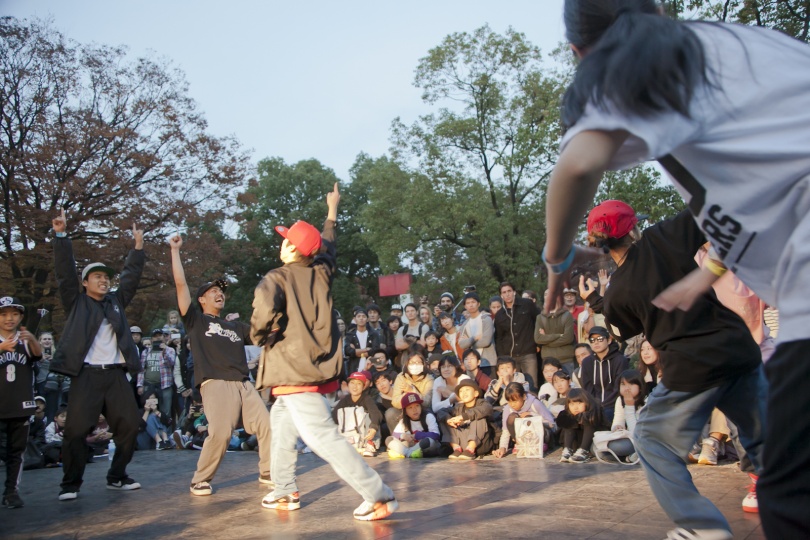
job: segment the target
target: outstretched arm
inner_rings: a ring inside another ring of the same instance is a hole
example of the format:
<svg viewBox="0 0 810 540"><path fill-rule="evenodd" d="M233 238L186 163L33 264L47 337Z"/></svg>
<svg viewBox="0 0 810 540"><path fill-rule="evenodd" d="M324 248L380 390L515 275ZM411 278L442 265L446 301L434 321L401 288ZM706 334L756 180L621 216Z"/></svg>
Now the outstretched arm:
<svg viewBox="0 0 810 540"><path fill-rule="evenodd" d="M180 256L180 249L182 245L182 239L178 233L169 239L169 243L171 247L172 268L176 289L179 312L183 317L187 312L191 303L191 298Z"/></svg>
<svg viewBox="0 0 810 540"><path fill-rule="evenodd" d="M547 239L544 252L549 270L548 296L545 302L545 312L550 312L560 296L564 282L569 278L571 268L577 264L592 259L602 254L597 250L573 247L573 242L579 225L587 210L591 206L599 184L609 162L628 136L626 131L605 132L599 131L583 131L572 138L561 154L553 170L547 191L546 204L546 231ZM573 263L559 273L554 273L549 265L562 263L569 254L570 250L574 250Z"/></svg>

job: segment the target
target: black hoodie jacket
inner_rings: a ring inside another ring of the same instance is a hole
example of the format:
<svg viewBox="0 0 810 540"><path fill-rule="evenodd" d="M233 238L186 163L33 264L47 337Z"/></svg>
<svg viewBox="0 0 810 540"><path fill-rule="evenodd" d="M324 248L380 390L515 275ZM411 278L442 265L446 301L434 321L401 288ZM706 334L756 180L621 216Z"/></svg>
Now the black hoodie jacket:
<svg viewBox="0 0 810 540"><path fill-rule="evenodd" d="M620 351L617 343L613 342L609 345L607 356L600 361L595 353L583 359L580 371L580 379L583 389L595 398L602 406L604 410L613 410L619 393L620 382L619 378L622 372L629 369L629 361Z"/></svg>

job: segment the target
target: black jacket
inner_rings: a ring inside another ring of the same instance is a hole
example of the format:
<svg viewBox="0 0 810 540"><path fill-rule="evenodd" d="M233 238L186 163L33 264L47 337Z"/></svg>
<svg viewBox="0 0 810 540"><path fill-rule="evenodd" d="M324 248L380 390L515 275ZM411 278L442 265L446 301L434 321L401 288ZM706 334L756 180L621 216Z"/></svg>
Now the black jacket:
<svg viewBox="0 0 810 540"><path fill-rule="evenodd" d="M344 374L347 377L359 367L360 359L355 353L355 351L362 348L357 335L357 327L348 331L344 337L344 356L348 362L348 373ZM370 351L380 347L380 336L375 330L367 326L368 333L366 346Z"/></svg>
<svg viewBox="0 0 810 540"><path fill-rule="evenodd" d="M529 299L521 298L516 298L511 310L504 307L497 312L494 322L495 326L495 345L498 356L506 355L514 357L537 353L534 338L535 323L540 311L536 304Z"/></svg>
<svg viewBox="0 0 810 540"><path fill-rule="evenodd" d="M324 248L309 265L302 262L288 264L267 273L256 288L251 321L251 341L263 347L257 377L257 389L280 386L299 386L320 385L337 379L341 371L343 360L341 339L337 324L337 314L333 308L331 287L336 269L336 222L326 220L322 235Z"/></svg>
<svg viewBox="0 0 810 540"><path fill-rule="evenodd" d="M582 360L580 372L580 379L583 389L595 398L605 410L613 410L616 400L619 395L620 379L621 373L629 368L629 361L620 351L616 343L612 342L604 359L600 361L595 353L586 357Z"/></svg>
<svg viewBox="0 0 810 540"><path fill-rule="evenodd" d="M141 371L141 365L137 347L129 330L130 326L125 315L125 310L135 295L146 259L144 251L134 249L129 252L119 279L119 286L117 290L109 293L100 301L95 300L83 293L76 272L76 266L70 238L55 238L54 243L55 270L60 298L65 311L68 315L59 345L50 364L50 371L70 376L77 376L83 367L84 360L105 317L111 325L117 337L118 347L123 354L126 361L126 369L133 376ZM111 357L110 364L116 360Z"/></svg>

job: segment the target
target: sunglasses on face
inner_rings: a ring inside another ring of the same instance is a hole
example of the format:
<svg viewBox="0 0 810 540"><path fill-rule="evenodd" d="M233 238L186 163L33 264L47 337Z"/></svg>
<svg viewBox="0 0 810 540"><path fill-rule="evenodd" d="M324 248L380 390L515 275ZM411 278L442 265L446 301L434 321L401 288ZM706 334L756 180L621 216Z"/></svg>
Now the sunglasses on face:
<svg viewBox="0 0 810 540"><path fill-rule="evenodd" d="M595 337L589 338L589 342L591 343L600 342L600 343L605 341L606 338L601 336L597 336L599 337Z"/></svg>

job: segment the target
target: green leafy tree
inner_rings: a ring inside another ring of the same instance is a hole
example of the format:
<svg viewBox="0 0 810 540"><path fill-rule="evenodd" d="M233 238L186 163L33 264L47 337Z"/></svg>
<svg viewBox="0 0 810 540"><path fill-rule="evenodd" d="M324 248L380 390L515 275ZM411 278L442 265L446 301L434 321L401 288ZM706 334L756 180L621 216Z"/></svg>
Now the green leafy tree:
<svg viewBox="0 0 810 540"><path fill-rule="evenodd" d="M335 183L341 184L334 171L313 158L290 165L280 158L268 158L260 161L257 167L257 178L239 198L240 211L237 218L240 225L239 238L223 241L223 249L229 262L228 275L236 281L230 292L229 309L245 314L251 313L254 288L267 272L282 265L278 257L282 238L273 230L276 225L291 226L296 220L304 220L320 228L326 216L325 197ZM338 274L333 290L336 308L343 314L351 313L352 306L367 303L369 293L376 293L377 258L363 240L363 224L358 218L360 207L366 203L361 183L341 185L341 201L338 220Z"/></svg>
<svg viewBox="0 0 810 540"><path fill-rule="evenodd" d="M810 0L676 0L669 3L668 10L671 15L689 18L696 17L709 20L714 20L766 27L775 29L805 42L810 42Z"/></svg>

